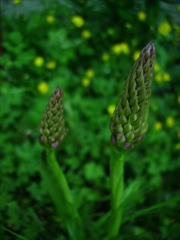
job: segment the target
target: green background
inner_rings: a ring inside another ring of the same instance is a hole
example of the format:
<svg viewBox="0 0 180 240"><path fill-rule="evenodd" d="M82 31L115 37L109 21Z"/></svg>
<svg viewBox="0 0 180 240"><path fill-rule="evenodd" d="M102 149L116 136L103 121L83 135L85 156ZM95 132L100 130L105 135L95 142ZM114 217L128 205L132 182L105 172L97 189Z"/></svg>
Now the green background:
<svg viewBox="0 0 180 240"><path fill-rule="evenodd" d="M66 175L79 208L89 239L102 239L106 234L106 229L99 219L109 210L109 162L112 152L109 124L112 115L108 112L109 106L116 104L124 83L134 62L133 56L153 39L157 54L150 109L149 129L143 141L125 156L125 199L123 221L120 240L140 239L179 239L180 235L178 207L177 201L179 197L180 133L179 111L180 103L180 83L179 79L180 67L180 4L176 1L150 1L82 0L52 1L44 0L1 1L1 31L2 39L0 51L0 121L1 125L0 146L0 176L1 180L0 191L0 219L2 240L18 239L59 240L68 239L62 219L58 217L45 184L42 180L38 170L41 159L44 159L44 150L38 141L39 134L37 128L43 112L51 94L57 86L62 86L64 93L64 113L66 125L69 129L68 134L57 153L57 157ZM55 67L51 69L47 68L49 60L55 62ZM82 34L84 30L88 30L90 34L89 38L85 38ZM130 49L128 53L120 48L122 43ZM48 90L44 94L40 87L43 82ZM43 62L42 66L37 66L38 56ZM73 16L80 16L80 20L73 21ZM48 16L53 16L53 22L48 21ZM114 47L118 45L120 50L115 52ZM91 75L87 76L90 68ZM76 27L79 22L81 26Z"/></svg>

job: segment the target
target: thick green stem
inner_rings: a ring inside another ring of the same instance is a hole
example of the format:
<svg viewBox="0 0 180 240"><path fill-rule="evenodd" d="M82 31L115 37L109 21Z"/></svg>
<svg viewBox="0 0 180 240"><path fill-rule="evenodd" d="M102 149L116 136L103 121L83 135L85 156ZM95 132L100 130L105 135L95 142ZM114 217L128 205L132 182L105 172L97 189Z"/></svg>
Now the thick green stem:
<svg viewBox="0 0 180 240"><path fill-rule="evenodd" d="M109 225L109 230L108 239L111 239L118 236L119 230L121 225L122 217L122 201L123 197L124 177L124 154L114 150L114 154L110 161L110 174L111 194L111 209Z"/></svg>
<svg viewBox="0 0 180 240"><path fill-rule="evenodd" d="M49 192L53 201L56 206L61 218L63 219L66 226L68 230L69 234L73 240L83 240L84 238L84 233L83 231L81 219L78 212L73 200L73 198L65 176L61 168L56 159L55 153L54 150L47 149L46 152L46 162L43 162L44 166L42 166L41 171L42 174L45 180L48 185L48 189L50 186Z"/></svg>
<svg viewBox="0 0 180 240"><path fill-rule="evenodd" d="M54 184L54 180L52 176L51 172L48 166L45 162L41 162L40 167L39 165L39 170L45 183L51 198L55 205L58 213L60 216L64 216L65 215L63 206L59 200L61 198L62 194L60 193L59 192L58 188L56 184Z"/></svg>

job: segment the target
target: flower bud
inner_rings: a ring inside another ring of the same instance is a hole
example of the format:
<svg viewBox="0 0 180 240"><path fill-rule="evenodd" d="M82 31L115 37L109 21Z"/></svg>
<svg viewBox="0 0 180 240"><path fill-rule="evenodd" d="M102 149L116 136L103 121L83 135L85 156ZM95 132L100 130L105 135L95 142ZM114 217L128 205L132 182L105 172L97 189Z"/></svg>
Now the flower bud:
<svg viewBox="0 0 180 240"><path fill-rule="evenodd" d="M110 127L112 134L111 138L114 145L118 148L122 147L125 150L130 150L134 148L134 145L142 140L147 130L148 126L149 99L151 92L151 85L153 77L155 56L155 48L153 42L150 42L141 52L140 56L135 63L128 77L121 94L117 105L114 112L110 123Z"/></svg>
<svg viewBox="0 0 180 240"><path fill-rule="evenodd" d="M67 133L67 129L65 126L63 114L63 93L62 88L58 87L51 96L48 104L44 113L43 113L41 121L39 127L40 136L39 139L41 144L45 146L50 148L55 149L59 146L60 142L63 140Z"/></svg>

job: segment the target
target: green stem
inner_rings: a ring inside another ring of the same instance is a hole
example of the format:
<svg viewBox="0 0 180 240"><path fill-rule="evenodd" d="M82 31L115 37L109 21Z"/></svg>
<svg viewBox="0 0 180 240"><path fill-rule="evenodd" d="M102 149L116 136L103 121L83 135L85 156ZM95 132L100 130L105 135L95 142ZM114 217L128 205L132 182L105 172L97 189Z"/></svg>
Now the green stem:
<svg viewBox="0 0 180 240"><path fill-rule="evenodd" d="M84 239L84 233L83 231L81 219L78 212L76 207L68 184L65 176L61 168L56 159L55 151L48 149L46 151L46 162L43 162L44 166L43 166L41 171L48 186L51 197L53 201L56 206L61 218L63 219L65 224L66 224L69 234L73 240L79 240Z"/></svg>
<svg viewBox="0 0 180 240"><path fill-rule="evenodd" d="M125 154L121 154L121 156L119 151L114 150L114 155L111 159L110 162L110 174L111 194L111 209L109 227L108 239L111 239L118 236L119 230L121 225L122 217L122 201L123 197L124 177L124 158Z"/></svg>
<svg viewBox="0 0 180 240"><path fill-rule="evenodd" d="M54 184L54 178L53 180L52 175L49 168L46 163L42 162L41 163L39 169L40 172L43 179L45 183L51 198L55 205L59 215L62 216L64 216L64 210L63 206L59 200L60 199L62 194L59 194L59 191L56 184Z"/></svg>

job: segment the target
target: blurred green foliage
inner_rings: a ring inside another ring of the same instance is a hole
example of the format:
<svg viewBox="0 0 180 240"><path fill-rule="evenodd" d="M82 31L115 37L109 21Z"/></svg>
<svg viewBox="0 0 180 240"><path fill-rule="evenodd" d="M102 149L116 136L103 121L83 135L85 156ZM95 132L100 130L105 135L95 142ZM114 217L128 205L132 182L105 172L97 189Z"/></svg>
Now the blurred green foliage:
<svg viewBox="0 0 180 240"><path fill-rule="evenodd" d="M176 1L155 1L77 0L58 1L41 0L37 1L23 0L2 0L1 5L1 27L2 41L0 61L0 99L1 105L0 112L1 128L0 145L1 151L0 156L1 192L0 203L1 239L5 240L16 239L48 239L60 240L67 239L62 220L57 217L54 207L47 193L47 189L38 172L40 159L44 157L43 150L38 141L37 127L49 97L57 86L61 86L64 91L65 118L69 129L68 135L57 154L60 163L66 174L79 208L87 231L91 239L102 239L106 234L106 229L102 227L105 220L99 220L109 209L109 161L111 154L111 149L109 123L113 108L117 101L124 83L138 53L149 41L153 40L156 47L157 55L150 110L149 131L142 143L126 156L125 173L125 180L126 184L124 212L124 224L121 230L121 239L125 240L134 239L142 240L161 239L174 240L180 238L178 206L177 201L179 193L180 137L180 126L179 117L180 95L179 69L180 59L180 4Z"/></svg>

